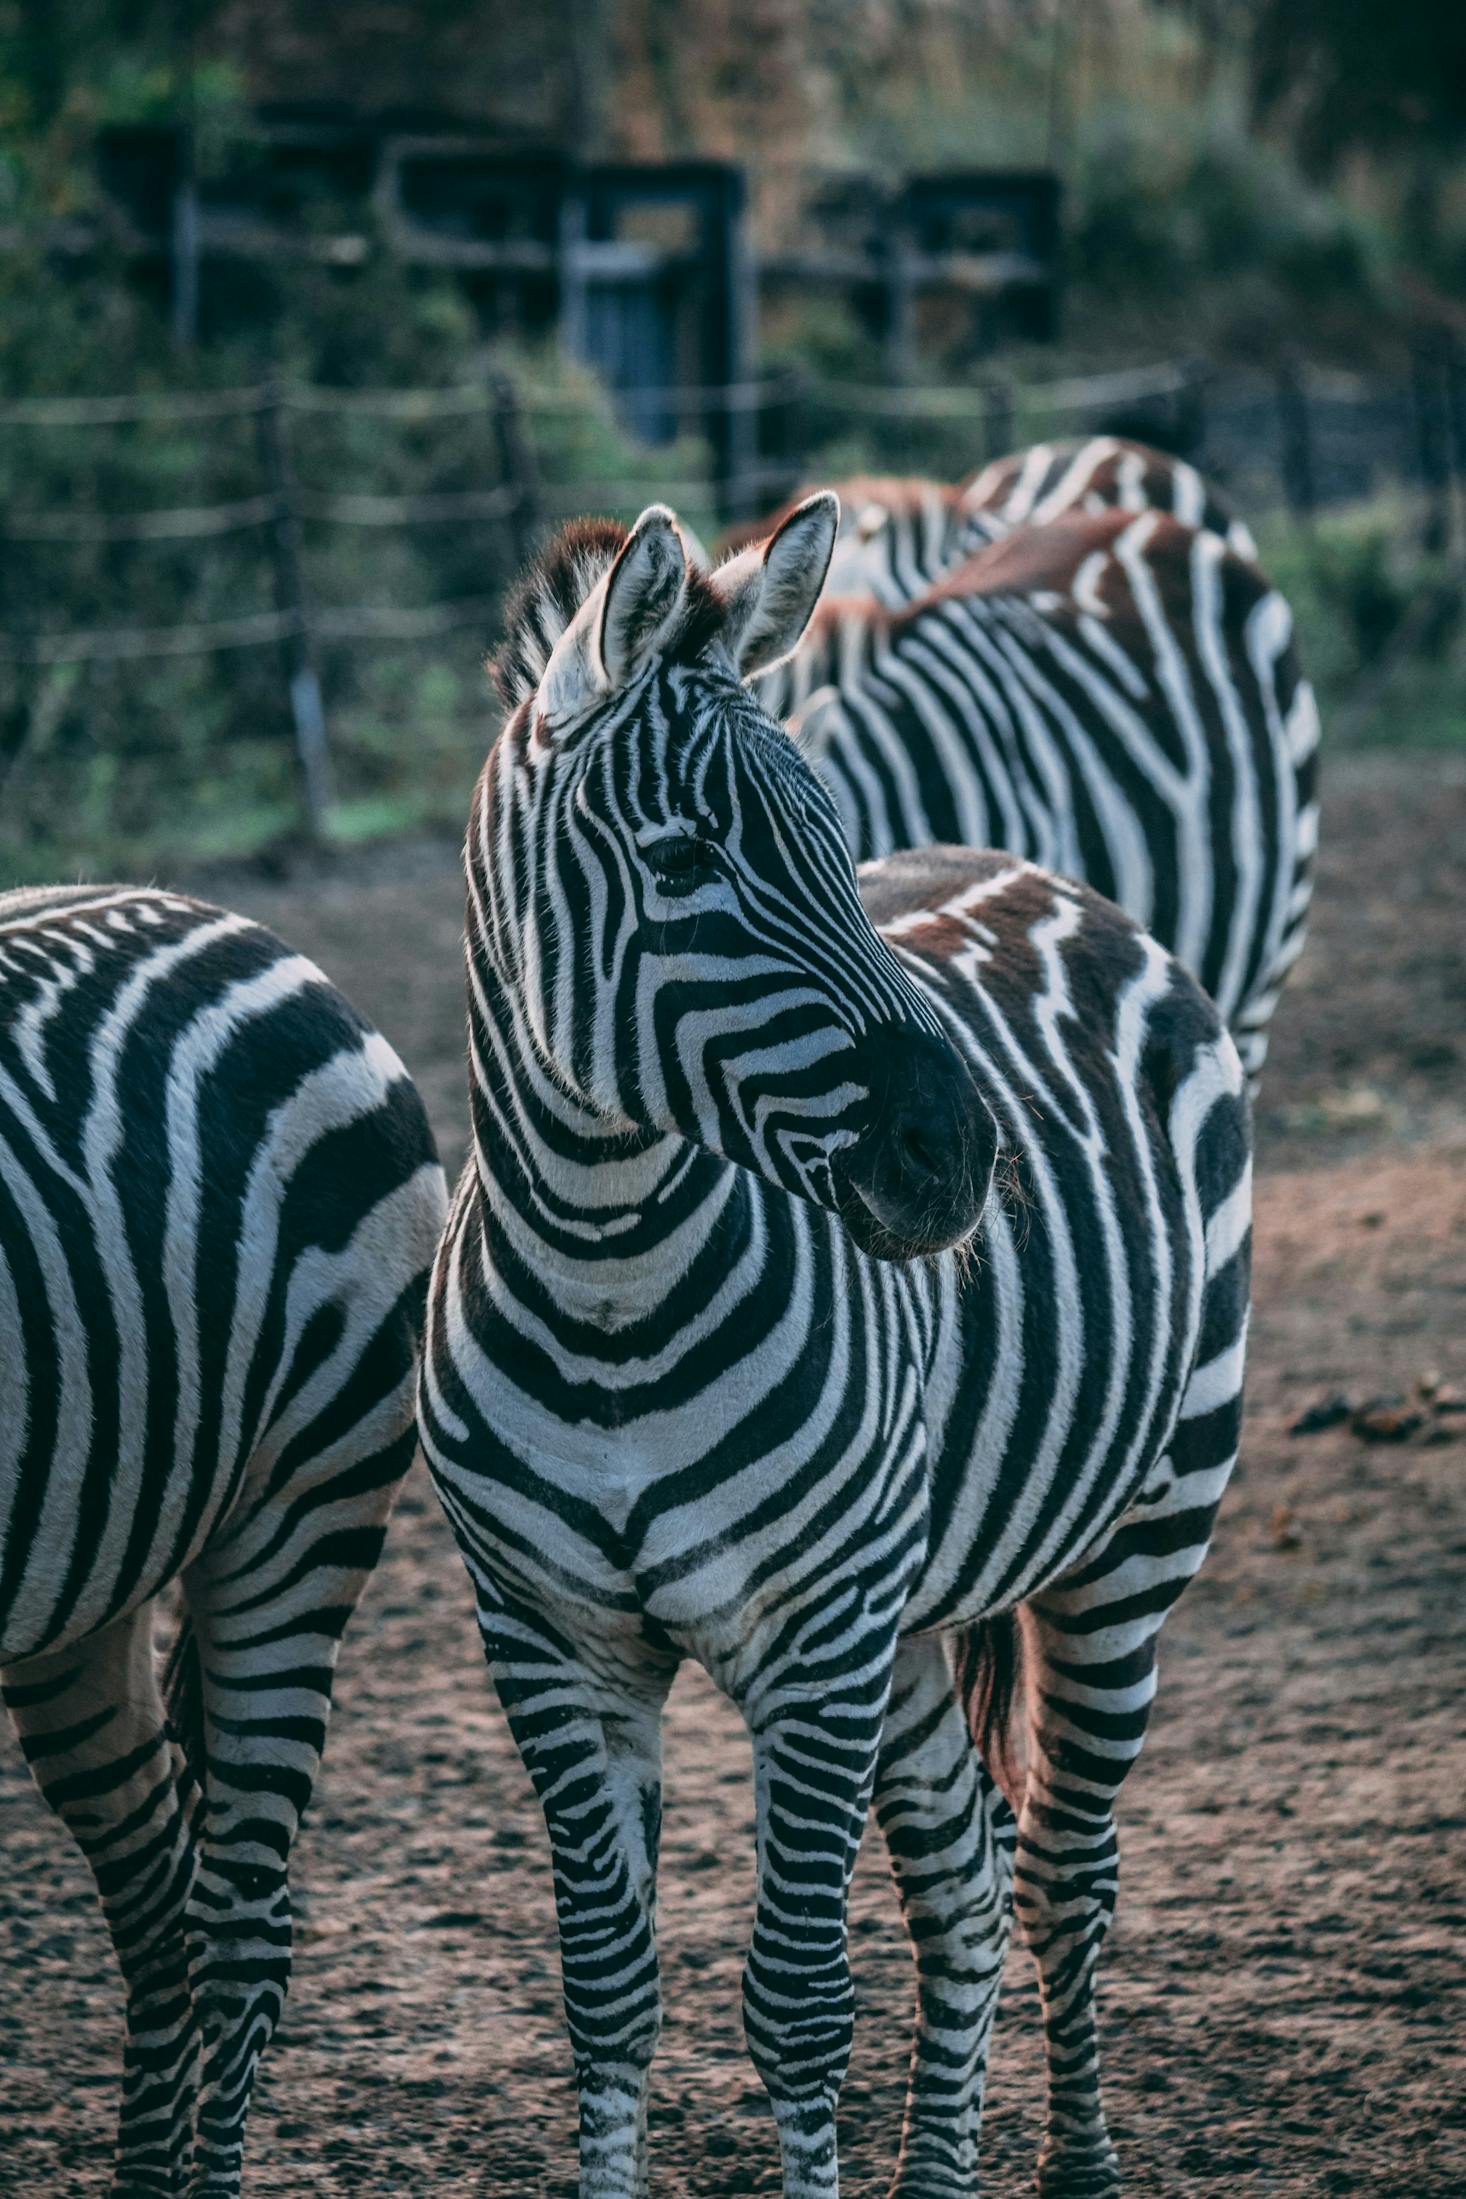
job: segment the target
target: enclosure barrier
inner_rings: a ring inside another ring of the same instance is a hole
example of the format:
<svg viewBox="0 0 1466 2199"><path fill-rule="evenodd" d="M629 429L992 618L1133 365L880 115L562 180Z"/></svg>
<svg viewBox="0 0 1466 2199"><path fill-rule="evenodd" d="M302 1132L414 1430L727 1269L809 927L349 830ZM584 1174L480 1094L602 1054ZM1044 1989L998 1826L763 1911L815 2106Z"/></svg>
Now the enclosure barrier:
<svg viewBox="0 0 1466 2199"><path fill-rule="evenodd" d="M625 480L545 484L529 423L540 417L590 415L587 399L572 392L525 392L496 372L479 382L438 388L339 389L270 378L243 388L20 400L0 405L0 431L88 430L142 423L253 420L262 488L255 494L221 503L121 512L52 509L0 511L0 545L165 543L257 532L270 573L274 609L172 626L22 631L12 616L0 641L22 693L0 728L0 785L27 745L31 715L23 690L26 675L64 664L122 662L268 647L279 650L306 827L318 839L330 833L333 766L316 649L324 641L415 642L492 620L499 598L480 593L418 607L363 605L329 609L310 602L300 541L303 524L391 530L472 520L501 528L505 565L518 567L554 519L626 501ZM1022 441L1021 423L1114 425L1166 407L1176 441L1204 450L1213 377L1203 362L1178 360L1138 369L1017 386L992 376L977 386L921 387L822 381L796 371L760 381L637 390L638 404L705 425L713 415L785 416L784 455L764 462L745 454L737 478L658 483L661 498L697 509L712 492L725 516L748 516L782 498L809 467L800 416L852 424L971 422L973 468ZM488 413L502 476L492 487L409 494L321 493L302 488L291 461L290 415L363 415L406 424ZM1416 347L1409 386L1415 468L1426 501L1421 546L1437 553L1455 536L1466 543L1466 352L1446 336ZM1322 374L1289 355L1276 372L1272 398L1282 500L1307 525L1321 502L1316 416L1320 402L1365 402L1375 387L1360 377Z"/></svg>

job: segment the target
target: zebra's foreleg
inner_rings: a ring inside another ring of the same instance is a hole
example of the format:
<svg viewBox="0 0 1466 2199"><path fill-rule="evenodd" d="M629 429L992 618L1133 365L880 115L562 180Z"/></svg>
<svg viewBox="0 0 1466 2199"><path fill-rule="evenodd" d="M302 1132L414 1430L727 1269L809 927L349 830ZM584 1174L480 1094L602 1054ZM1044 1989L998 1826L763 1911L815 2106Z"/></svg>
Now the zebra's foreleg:
<svg viewBox="0 0 1466 2199"><path fill-rule="evenodd" d="M1029 1686L1029 1762L1016 1865L1015 1898L1019 1922L1039 1969L1049 2074L1048 2118L1037 2171L1042 2199L1085 2199L1119 2189L1120 2173L1101 2104L1094 1987L1095 1969L1117 1896L1118 1850L1112 1806L1140 1750L1155 1689L1155 1640L1166 1614L1203 1560L1220 1498L1235 1459L1241 1400L1235 1392L1216 1406L1199 1377L1195 1383L1151 1497L1131 1509L1096 1556L1025 1606L1025 1657Z"/></svg>
<svg viewBox="0 0 1466 2199"><path fill-rule="evenodd" d="M744 1705L753 1735L758 1834L758 1886L753 1934L744 1973L743 2012L748 2049L770 2097L779 2134L785 2199L832 2199L839 2187L835 2110L853 2038L853 1995L845 1936L848 1888L870 1804L894 1647L892 1639L863 1671L827 1682L760 1689L757 1706Z"/></svg>
<svg viewBox="0 0 1466 2199"><path fill-rule="evenodd" d="M126 2039L113 2185L114 2199L155 2199L181 2191L191 2138L197 2043L188 1987L184 1921L193 1863L189 1784L169 1739L153 1656L153 1607L151 1602L76 1646L6 1668L2 1690L41 1793L71 1831L93 1872L126 1987Z"/></svg>
<svg viewBox="0 0 1466 2199"><path fill-rule="evenodd" d="M917 1969L916 2019L901 2151L892 2188L893 2199L964 2199L976 2189L979 2128L991 2031L1011 1925L1014 1815L975 1748L957 1692L948 1645L935 1637L904 1642L898 1653L877 1774L875 1806L889 1852Z"/></svg>
<svg viewBox="0 0 1466 2199"><path fill-rule="evenodd" d="M502 1604L480 1579L479 1619L496 1688L543 1810L551 1849L567 2023L575 2064L579 2107L580 2199L641 2199L647 2190L646 2095L662 2017L654 1903L661 1814L661 1715L677 1662L628 1640L582 1653L537 1613Z"/></svg>

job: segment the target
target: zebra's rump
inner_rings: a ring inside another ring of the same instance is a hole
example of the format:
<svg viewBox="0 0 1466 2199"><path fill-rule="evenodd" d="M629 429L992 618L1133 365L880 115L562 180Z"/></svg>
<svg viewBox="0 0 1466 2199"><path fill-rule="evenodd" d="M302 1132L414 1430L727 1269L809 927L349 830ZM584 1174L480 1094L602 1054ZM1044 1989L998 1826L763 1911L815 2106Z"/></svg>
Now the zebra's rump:
<svg viewBox="0 0 1466 2199"><path fill-rule="evenodd" d="M415 1310L442 1205L440 1176L422 1106L395 1056L310 963L248 920L170 893L95 887L0 898L0 1656L20 1658L94 1630L154 1593L194 1554L243 1492L314 1457L316 1478L330 1477L332 1444L402 1386L411 1366Z"/></svg>

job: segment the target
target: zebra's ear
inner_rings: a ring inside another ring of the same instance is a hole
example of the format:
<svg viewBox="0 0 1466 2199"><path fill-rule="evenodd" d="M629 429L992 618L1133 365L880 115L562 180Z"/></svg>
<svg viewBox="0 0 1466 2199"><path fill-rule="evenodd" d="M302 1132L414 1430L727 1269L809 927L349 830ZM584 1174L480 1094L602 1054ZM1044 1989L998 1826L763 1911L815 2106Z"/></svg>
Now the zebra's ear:
<svg viewBox="0 0 1466 2199"><path fill-rule="evenodd" d="M802 502L764 545L755 545L731 558L710 576L711 585L726 605L725 637L743 677L751 677L772 667L797 647L817 603L827 575L839 525L840 503L833 491L821 491Z"/></svg>
<svg viewBox="0 0 1466 2199"><path fill-rule="evenodd" d="M663 642L685 606L688 582L687 559L672 512L665 506L653 505L644 510L610 567L596 583L556 645L539 686L540 710L550 725L570 719L593 702L627 684Z"/></svg>
<svg viewBox="0 0 1466 2199"><path fill-rule="evenodd" d="M660 644L685 605L688 582L687 557L674 515L665 505L652 505L642 513L605 581L605 595L599 622L599 657L610 689L625 685Z"/></svg>

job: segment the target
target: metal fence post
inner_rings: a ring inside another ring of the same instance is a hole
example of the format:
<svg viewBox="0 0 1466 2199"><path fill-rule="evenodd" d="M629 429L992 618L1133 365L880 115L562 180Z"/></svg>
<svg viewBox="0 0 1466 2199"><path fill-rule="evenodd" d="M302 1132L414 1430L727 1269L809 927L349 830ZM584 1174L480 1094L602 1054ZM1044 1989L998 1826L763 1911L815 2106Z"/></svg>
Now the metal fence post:
<svg viewBox="0 0 1466 2199"><path fill-rule="evenodd" d="M328 838L334 790L321 685L315 660L301 560L300 520L284 422L284 391L274 376L263 387L257 421L261 460L274 508L269 534L275 602L284 627L282 647L308 827L314 840Z"/></svg>

